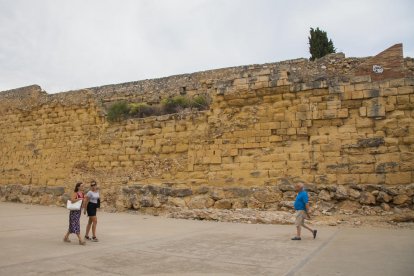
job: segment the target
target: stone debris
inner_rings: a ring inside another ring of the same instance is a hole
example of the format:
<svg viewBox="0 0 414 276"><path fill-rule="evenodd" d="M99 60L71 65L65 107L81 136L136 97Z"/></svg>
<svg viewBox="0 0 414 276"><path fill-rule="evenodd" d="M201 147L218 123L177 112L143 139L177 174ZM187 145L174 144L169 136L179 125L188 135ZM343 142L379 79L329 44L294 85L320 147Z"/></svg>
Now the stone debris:
<svg viewBox="0 0 414 276"><path fill-rule="evenodd" d="M282 191L286 188L283 184L274 186L242 188L221 187L183 188L182 184L176 186L169 184L159 186L136 184L135 185L119 187L118 191L101 189L102 210L122 212L123 211L165 216L175 218L224 221L231 222L276 224L284 224L293 223L294 219L293 201L290 194L285 195ZM370 217L385 217L387 221L402 222L410 222L414 209L412 201L414 185L407 186L403 185L392 186L392 191L406 194L400 194L393 197L385 192L389 188L378 185L366 188L361 193L361 198L356 198L350 193L342 193L341 198L324 196L338 191L349 191L353 189L346 186L337 187L330 186L312 187L316 195L310 201L314 223L331 225L346 224L352 217L359 216L366 219ZM0 191L0 200L33 204L64 206L71 193L64 193L64 187L56 187L50 188L16 184L1 186ZM341 224L335 219L339 216L342 220ZM362 218L360 222L354 222L353 225L361 225ZM376 201L374 194L381 199ZM397 199L385 202L389 198ZM272 191L265 196L265 191ZM410 198L407 194L411 194Z"/></svg>

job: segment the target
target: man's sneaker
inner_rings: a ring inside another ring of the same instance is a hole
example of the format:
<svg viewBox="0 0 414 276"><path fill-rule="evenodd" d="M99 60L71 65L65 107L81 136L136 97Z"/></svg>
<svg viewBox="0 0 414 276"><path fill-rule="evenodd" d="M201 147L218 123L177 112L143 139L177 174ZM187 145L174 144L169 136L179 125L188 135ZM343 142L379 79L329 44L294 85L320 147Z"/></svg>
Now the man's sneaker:
<svg viewBox="0 0 414 276"><path fill-rule="evenodd" d="M301 240L301 237L295 237L290 240Z"/></svg>
<svg viewBox="0 0 414 276"><path fill-rule="evenodd" d="M317 234L317 230L313 230L313 238L315 239Z"/></svg>

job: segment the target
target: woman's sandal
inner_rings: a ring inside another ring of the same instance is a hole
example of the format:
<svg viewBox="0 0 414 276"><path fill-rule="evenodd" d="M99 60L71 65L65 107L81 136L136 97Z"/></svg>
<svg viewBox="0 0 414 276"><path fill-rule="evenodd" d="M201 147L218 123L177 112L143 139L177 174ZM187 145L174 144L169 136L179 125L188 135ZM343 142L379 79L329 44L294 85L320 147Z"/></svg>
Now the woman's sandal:
<svg viewBox="0 0 414 276"><path fill-rule="evenodd" d="M86 245L86 242L84 241L79 241L79 245Z"/></svg>
<svg viewBox="0 0 414 276"><path fill-rule="evenodd" d="M90 237L85 235L84 238L87 240L91 240L91 238Z"/></svg>
<svg viewBox="0 0 414 276"><path fill-rule="evenodd" d="M91 241L92 240L94 242L98 242L99 241L96 237L92 237Z"/></svg>
<svg viewBox="0 0 414 276"><path fill-rule="evenodd" d="M63 241L69 243L71 242L68 238L64 238Z"/></svg>

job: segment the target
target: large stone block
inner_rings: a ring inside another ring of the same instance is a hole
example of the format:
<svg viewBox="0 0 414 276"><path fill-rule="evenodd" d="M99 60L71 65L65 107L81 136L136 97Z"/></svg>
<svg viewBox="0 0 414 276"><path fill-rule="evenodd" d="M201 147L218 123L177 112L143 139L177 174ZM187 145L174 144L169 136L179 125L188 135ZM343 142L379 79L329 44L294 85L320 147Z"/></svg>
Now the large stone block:
<svg viewBox="0 0 414 276"><path fill-rule="evenodd" d="M46 187L46 191L44 191L48 194L50 194L56 196L60 196L64 194L65 190L65 188L63 187Z"/></svg>
<svg viewBox="0 0 414 276"><path fill-rule="evenodd" d="M189 145L187 144L180 143L176 145L175 151L179 153L188 151Z"/></svg>
<svg viewBox="0 0 414 276"><path fill-rule="evenodd" d="M354 101L354 99L362 99L364 98L364 94L363 91L354 91L351 93L351 97Z"/></svg>
<svg viewBox="0 0 414 276"><path fill-rule="evenodd" d="M174 189L169 192L169 195L173 197L184 197L189 196L193 194L193 191L189 188L180 188L178 189ZM162 189L159 191L161 192L165 192L165 190L163 191L161 191Z"/></svg>
<svg viewBox="0 0 414 276"><path fill-rule="evenodd" d="M385 183L388 184L392 185L401 184L407 184L411 183L411 172L399 172L395 173L387 173L386 176Z"/></svg>
<svg viewBox="0 0 414 276"><path fill-rule="evenodd" d="M353 125L343 125L338 128L338 132L341 133L356 133L357 131L355 126Z"/></svg>
<svg viewBox="0 0 414 276"><path fill-rule="evenodd" d="M253 209L259 209L264 208L265 204L254 198L249 198L247 202L247 207Z"/></svg>
<svg viewBox="0 0 414 276"><path fill-rule="evenodd" d="M403 195L398 195L393 198L393 203L397 205L401 205L409 202L410 201L410 197L405 194L401 194Z"/></svg>
<svg viewBox="0 0 414 276"><path fill-rule="evenodd" d="M188 203L188 207L192 209L198 209L209 208L213 206L215 202L214 200L207 195L198 195L193 197L192 197Z"/></svg>
<svg viewBox="0 0 414 276"><path fill-rule="evenodd" d="M175 197L169 197L168 200L168 204L169 204L176 207L182 207L180 208L186 207L186 203L184 199Z"/></svg>
<svg viewBox="0 0 414 276"><path fill-rule="evenodd" d="M377 201L382 202L383 202L387 203L391 201L392 197L387 194L386 192L382 191L380 191L377 196Z"/></svg>
<svg viewBox="0 0 414 276"><path fill-rule="evenodd" d="M253 197L259 201L263 203L273 203L281 201L283 197L283 194L280 192L273 191L267 190L259 190L255 192L254 191Z"/></svg>
<svg viewBox="0 0 414 276"><path fill-rule="evenodd" d="M233 84L234 86L247 84L248 82L249 81L245 78L238 78L240 79L235 79L233 82Z"/></svg>
<svg viewBox="0 0 414 276"><path fill-rule="evenodd" d="M368 102L367 111L367 117L371 117L378 118L385 117L385 103L383 99L375 98Z"/></svg>
<svg viewBox="0 0 414 276"><path fill-rule="evenodd" d="M353 199L358 199L360 196L361 195L359 191L355 189L351 188L350 188L348 192L350 197Z"/></svg>
<svg viewBox="0 0 414 276"><path fill-rule="evenodd" d="M323 190L321 191L320 191L318 195L318 199L326 201L330 201L332 198L332 197L329 191Z"/></svg>
<svg viewBox="0 0 414 276"><path fill-rule="evenodd" d="M373 174L367 173L369 174L360 174L360 183L365 184L371 184L376 183L381 184L385 183L386 175L384 174L379 173Z"/></svg>
<svg viewBox="0 0 414 276"><path fill-rule="evenodd" d="M216 201L214 204L214 208L221 209L231 209L232 207L232 201L231 201L227 199L223 199Z"/></svg>
<svg viewBox="0 0 414 276"><path fill-rule="evenodd" d="M349 116L349 112L348 108L341 108L343 109L339 109L337 112L337 117L340 118L348 118Z"/></svg>
<svg viewBox="0 0 414 276"><path fill-rule="evenodd" d="M337 177L337 184L341 185L346 184L355 184L359 183L360 179L360 176L357 174L338 174Z"/></svg>
<svg viewBox="0 0 414 276"><path fill-rule="evenodd" d="M364 192L360 194L362 195L361 196L359 202L362 204L370 205L374 205L376 202L375 196L372 193L368 192Z"/></svg>
<svg viewBox="0 0 414 276"><path fill-rule="evenodd" d="M298 161L309 160L310 156L310 154L306 152L304 153L290 153L289 156L289 160L294 161Z"/></svg>
<svg viewBox="0 0 414 276"><path fill-rule="evenodd" d="M360 128L370 128L374 126L374 122L373 119L369 118L357 118L356 122L356 126ZM366 109L364 106L364 116L366 116Z"/></svg>
<svg viewBox="0 0 414 276"><path fill-rule="evenodd" d="M356 165L352 165L349 167L349 171L352 173L373 173L374 171L374 165L372 164L358 164Z"/></svg>
<svg viewBox="0 0 414 276"><path fill-rule="evenodd" d="M341 210L348 212L353 213L360 209L361 208L361 204L355 201L347 200L346 200L339 203L338 208Z"/></svg>
<svg viewBox="0 0 414 276"><path fill-rule="evenodd" d="M381 94L379 89L367 89L369 90L364 90L363 92L364 94L364 98L370 98L379 97L380 95Z"/></svg>

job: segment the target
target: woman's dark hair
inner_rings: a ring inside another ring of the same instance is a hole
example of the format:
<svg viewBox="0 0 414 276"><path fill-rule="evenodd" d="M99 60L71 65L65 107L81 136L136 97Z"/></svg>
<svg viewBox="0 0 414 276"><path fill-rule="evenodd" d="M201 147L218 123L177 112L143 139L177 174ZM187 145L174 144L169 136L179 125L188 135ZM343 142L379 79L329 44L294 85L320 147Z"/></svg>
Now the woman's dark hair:
<svg viewBox="0 0 414 276"><path fill-rule="evenodd" d="M79 187L84 183L80 182L77 182L75 186L74 192L78 192L79 191Z"/></svg>

